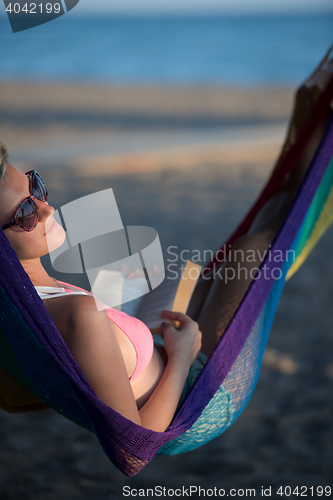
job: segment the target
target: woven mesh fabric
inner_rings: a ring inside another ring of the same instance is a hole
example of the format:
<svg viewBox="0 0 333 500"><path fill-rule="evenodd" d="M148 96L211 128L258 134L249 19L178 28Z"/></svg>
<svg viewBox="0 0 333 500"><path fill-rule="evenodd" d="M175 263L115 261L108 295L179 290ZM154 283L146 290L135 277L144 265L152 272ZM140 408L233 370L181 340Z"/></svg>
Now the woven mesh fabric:
<svg viewBox="0 0 333 500"><path fill-rule="evenodd" d="M296 248L295 249L296 260L289 270L287 276L287 280L298 270L326 230L329 225L333 222L333 160L332 160L319 187L303 224L303 230L301 234Z"/></svg>
<svg viewBox="0 0 333 500"><path fill-rule="evenodd" d="M1 367L0 370L0 407L10 413L21 412L38 411L50 408L43 404L39 399L34 397L32 393L26 389L19 383Z"/></svg>
<svg viewBox="0 0 333 500"><path fill-rule="evenodd" d="M200 444L215 436L215 432L203 437L200 416L222 384L232 399L233 413L222 426L222 430L231 424L243 409L255 385L267 336L284 280L274 280L270 271L280 264L269 260L269 253L263 263L267 265L269 280L262 275L248 290L223 336L169 428L163 433L157 433L139 426L126 419L100 401L80 370L37 294L29 278L21 266L4 233L0 231L1 252L0 257L1 302L0 309L1 327L9 345L25 374L44 400L77 422L95 432L106 454L123 473L129 476L137 474L153 457L164 444L183 435L197 422L197 437ZM272 251L280 250L284 254L294 244L317 189L333 154L333 127L332 122L296 197L272 245ZM211 425L219 424L221 417L219 412Z"/></svg>

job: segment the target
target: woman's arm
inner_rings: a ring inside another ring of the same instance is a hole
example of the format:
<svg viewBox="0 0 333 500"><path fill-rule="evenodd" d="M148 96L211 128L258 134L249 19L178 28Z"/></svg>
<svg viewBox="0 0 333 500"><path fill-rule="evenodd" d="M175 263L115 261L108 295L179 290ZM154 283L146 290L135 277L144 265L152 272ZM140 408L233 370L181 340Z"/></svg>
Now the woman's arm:
<svg viewBox="0 0 333 500"><path fill-rule="evenodd" d="M166 319L173 321L179 321L181 325L181 330L177 330L167 323L162 323L161 329L164 340L166 352L168 356L168 362L161 379L155 390L140 411L141 425L150 429L163 432L169 425L173 417L183 390L185 382L192 364L196 358L200 350L201 344L201 333L196 322L184 314L170 311L162 311L162 316Z"/></svg>
<svg viewBox="0 0 333 500"><path fill-rule="evenodd" d="M142 408L138 410L113 325L107 315L105 310L97 310L95 301L93 297L72 296L70 300L66 300L66 311L63 312L61 328L57 325L74 358L99 398L106 404L125 417L142 426L153 430L163 432L169 425L174 415L191 365L199 352L201 344L201 334L196 323L184 314L167 312L162 313L165 319L178 320L182 326L181 331L176 330L170 325L164 324L162 328L168 360L165 370L157 386L149 399Z"/></svg>

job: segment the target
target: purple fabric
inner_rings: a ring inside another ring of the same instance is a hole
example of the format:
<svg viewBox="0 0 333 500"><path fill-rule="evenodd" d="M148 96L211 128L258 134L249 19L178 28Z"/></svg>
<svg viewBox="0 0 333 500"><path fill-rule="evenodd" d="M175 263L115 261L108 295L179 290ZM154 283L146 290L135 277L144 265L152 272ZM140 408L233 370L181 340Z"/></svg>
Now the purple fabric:
<svg viewBox="0 0 333 500"><path fill-rule="evenodd" d="M63 371L72 385L81 403L83 410L106 453L116 466L128 475L134 475L151 459L165 442L182 434L191 427L224 380L246 341L257 318L267 299L274 282L274 278L267 279L262 275L248 291L222 338L171 425L165 433L158 433L141 427L126 419L99 400L72 356L37 294L31 282L10 246L4 232L0 230L1 253L0 258L1 284L11 300L19 310L41 344ZM333 128L332 121L297 196L287 215L285 221L273 243L272 250L281 250L283 254L290 248L333 154ZM283 263L269 262L267 257L263 264L267 266L269 277L271 269L281 267Z"/></svg>

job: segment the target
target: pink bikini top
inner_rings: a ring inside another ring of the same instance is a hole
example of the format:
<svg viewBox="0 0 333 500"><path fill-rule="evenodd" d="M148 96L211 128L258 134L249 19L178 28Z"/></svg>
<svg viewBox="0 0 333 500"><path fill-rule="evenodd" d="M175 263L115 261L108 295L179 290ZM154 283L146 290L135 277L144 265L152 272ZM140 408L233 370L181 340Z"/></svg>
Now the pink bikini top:
<svg viewBox="0 0 333 500"><path fill-rule="evenodd" d="M154 345L153 338L151 332L145 324L136 318L131 316L123 312L107 306L105 306L107 314L110 320L116 324L128 338L131 342L136 352L137 360L135 369L129 380L132 381L146 369L153 355ZM60 284L64 285L64 288L48 287L35 286L37 292L42 299L48 299L63 296L68 293L79 295L92 295L88 292L81 288L59 281ZM68 286L72 286L80 291L76 292L65 287Z"/></svg>

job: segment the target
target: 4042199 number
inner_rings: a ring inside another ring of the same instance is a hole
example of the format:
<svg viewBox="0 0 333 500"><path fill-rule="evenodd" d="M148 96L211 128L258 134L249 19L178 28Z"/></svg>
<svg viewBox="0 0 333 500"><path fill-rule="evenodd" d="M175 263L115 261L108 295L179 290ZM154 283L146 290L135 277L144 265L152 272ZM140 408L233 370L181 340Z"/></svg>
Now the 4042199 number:
<svg viewBox="0 0 333 500"><path fill-rule="evenodd" d="M310 486L312 487L304 486L298 486L294 487L286 486L280 486L276 493L276 495L283 497L290 497L294 498L299 496L302 497L320 497L324 496L328 497L331 496L332 490L331 486Z"/></svg>
<svg viewBox="0 0 333 500"><path fill-rule="evenodd" d="M41 3L40 4L32 3L25 3L22 7L21 4L16 2L17 3L9 3L6 8L6 12L10 14L51 14L51 13L55 14L59 14L61 10L61 6L60 3L52 3L50 2L45 4Z"/></svg>

